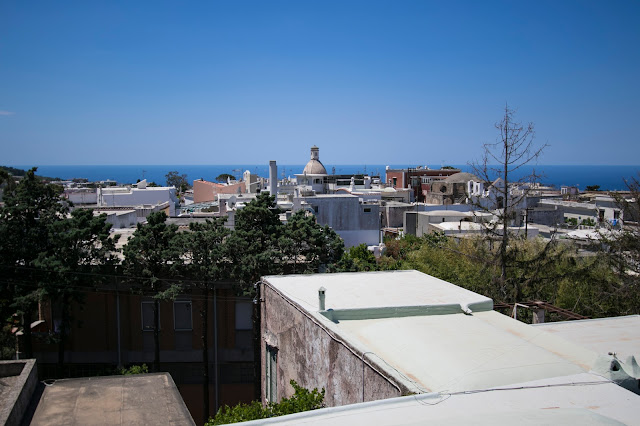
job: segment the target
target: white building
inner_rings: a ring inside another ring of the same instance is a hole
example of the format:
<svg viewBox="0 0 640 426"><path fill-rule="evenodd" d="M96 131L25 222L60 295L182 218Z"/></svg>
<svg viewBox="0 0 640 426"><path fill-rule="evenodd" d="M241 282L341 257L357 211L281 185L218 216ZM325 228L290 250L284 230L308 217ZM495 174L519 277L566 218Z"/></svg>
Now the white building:
<svg viewBox="0 0 640 426"><path fill-rule="evenodd" d="M120 187L98 188L97 193L97 203L99 207L131 207L151 205L152 206L169 202L169 216L173 217L176 216L176 209L179 204L175 187L148 187L146 180L141 180L136 187Z"/></svg>
<svg viewBox="0 0 640 426"><path fill-rule="evenodd" d="M376 203L367 203L361 202L358 196L349 194L322 194L295 197L293 201L293 212L303 209L314 214L318 224L330 226L344 241L346 248L364 243L368 246L378 245L380 241L380 206Z"/></svg>
<svg viewBox="0 0 640 426"><path fill-rule="evenodd" d="M261 314L263 402L278 401L293 394L288 381L295 380L304 388L326 388L325 403L331 409L278 419L286 424L518 424L594 424L636 424L640 413L639 367L634 358L640 354L638 327L632 327L625 333L615 332L616 322L607 324L615 336L602 345L582 345L593 337L607 338L607 330L582 338L566 338L547 326L534 327L493 311L493 300L417 271L296 275L263 277L260 288ZM615 355L618 347L625 347L624 357Z"/></svg>
<svg viewBox="0 0 640 426"><path fill-rule="evenodd" d="M344 241L346 248L365 243L368 246L377 246L380 242L380 209L381 193L371 188L372 179L368 176L362 177L362 182L358 185L354 177L339 179L335 176L329 176L319 157L319 150L318 146L312 146L310 159L304 168L302 174L296 174L297 185L291 198L293 212L303 209L314 214L318 224L330 226Z"/></svg>
<svg viewBox="0 0 640 426"><path fill-rule="evenodd" d="M319 158L319 148L314 145L311 149L311 156L309 161L304 168L302 174L296 174L297 183L300 194L309 194L312 192L323 194L327 192L326 179L328 175L326 170Z"/></svg>

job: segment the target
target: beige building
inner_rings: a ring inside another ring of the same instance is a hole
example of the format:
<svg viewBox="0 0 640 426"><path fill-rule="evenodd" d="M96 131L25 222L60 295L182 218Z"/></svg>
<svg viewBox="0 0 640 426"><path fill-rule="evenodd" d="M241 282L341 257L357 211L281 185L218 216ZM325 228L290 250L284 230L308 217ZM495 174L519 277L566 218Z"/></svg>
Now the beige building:
<svg viewBox="0 0 640 426"><path fill-rule="evenodd" d="M431 190L426 195L425 199L427 204L434 204L443 205L458 204L467 202L468 193L467 192L467 186L469 181L477 181L478 179L475 175L464 172L460 172L452 175L442 180L431 183Z"/></svg>
<svg viewBox="0 0 640 426"><path fill-rule="evenodd" d="M245 181L225 184L207 181L201 179L193 181L193 189L194 203L198 203L214 201L216 200L218 194L239 194L247 192L246 191Z"/></svg>

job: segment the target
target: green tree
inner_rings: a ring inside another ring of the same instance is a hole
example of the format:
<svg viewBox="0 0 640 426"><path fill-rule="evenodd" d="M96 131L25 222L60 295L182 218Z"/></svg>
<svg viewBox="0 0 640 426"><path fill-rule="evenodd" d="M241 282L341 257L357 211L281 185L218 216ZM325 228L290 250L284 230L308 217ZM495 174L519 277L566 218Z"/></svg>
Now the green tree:
<svg viewBox="0 0 640 426"><path fill-rule="evenodd" d="M377 263L375 256L372 252L368 250L367 245L363 243L359 245L351 247L347 250L342 261L342 270L351 271L375 271L379 269Z"/></svg>
<svg viewBox="0 0 640 426"><path fill-rule="evenodd" d="M219 218L212 221L208 220L204 223L190 223L189 232L182 235L185 246L184 250L187 261L185 267L188 277L194 281L194 285L204 294L204 302L200 312L202 323L202 333L201 337L202 347L203 377L203 401L204 419L210 418L209 397L209 366L208 343L209 303L211 291L215 291L216 283L228 279L229 266L225 242L231 231L223 226L227 218Z"/></svg>
<svg viewBox="0 0 640 426"><path fill-rule="evenodd" d="M406 269L405 260L408 254L418 249L425 242L425 238L420 238L410 234L406 234L400 238L385 238L384 242L386 247L386 250L384 254L378 261L378 265L381 270L391 270Z"/></svg>
<svg viewBox="0 0 640 426"><path fill-rule="evenodd" d="M239 292L252 296L256 293L252 285L259 280L261 276L280 273L282 269L282 253L280 249L279 242L285 228L279 218L280 211L275 202L275 197L263 192L236 213L234 231L227 240L229 257L232 261L230 273L232 277L242 284Z"/></svg>
<svg viewBox="0 0 640 426"><path fill-rule="evenodd" d="M123 269L132 287L142 290L143 294L153 296L154 338L154 355L153 372L160 372L160 353L159 338L160 334L159 319L159 301L175 298L181 288L177 279L182 265L182 245L178 239L177 225L166 225L167 215L163 212L156 212L148 215L146 224L138 224L136 230L123 249L124 258Z"/></svg>
<svg viewBox="0 0 640 426"><path fill-rule="evenodd" d="M110 238L110 232L111 224L106 222L106 215L95 216L91 210L83 209L77 209L72 211L70 216L51 223L48 230L49 238L52 242L48 251L40 253L34 265L44 270L47 279L41 289L41 297L45 297L60 306L61 320L58 331L58 363L59 377L63 376L64 355L67 338L71 324L70 310L72 303L82 302L85 292L96 284L104 280L105 267L115 265L115 247L114 240Z"/></svg>
<svg viewBox="0 0 640 426"><path fill-rule="evenodd" d="M342 240L330 227L317 224L315 217L303 210L299 210L291 216L283 230L280 245L284 257L283 264L285 273L310 273L329 269L340 260L344 252L344 244Z"/></svg>
<svg viewBox="0 0 640 426"><path fill-rule="evenodd" d="M0 169L0 189L6 187L7 190L12 190L15 188L16 182L12 175L7 171L2 169Z"/></svg>
<svg viewBox="0 0 640 426"><path fill-rule="evenodd" d="M216 183L217 182L226 182L230 179L231 180L235 180L235 176L232 175L227 173L223 173L219 175L215 178Z"/></svg>
<svg viewBox="0 0 640 426"><path fill-rule="evenodd" d="M177 171L169 171L165 176L167 186L172 186L176 188L179 193L183 193L190 188L187 178L187 174L181 174Z"/></svg>
<svg viewBox="0 0 640 426"><path fill-rule="evenodd" d="M237 292L243 295L256 297L256 289L254 285L263 275L277 274L282 271L282 254L279 243L284 227L279 218L280 211L275 204L275 197L265 193L260 193L257 197L236 213L234 231L225 241L230 262L230 276L238 283ZM252 316L254 347L259 347L260 337L260 304L255 303ZM259 380L260 376L260 359L258 351L254 351L254 367L255 399L259 398L260 394Z"/></svg>
<svg viewBox="0 0 640 426"><path fill-rule="evenodd" d="M62 187L45 183L35 176L36 167L29 170L17 185L4 188L4 205L0 209L0 262L3 278L0 282L0 291L10 303L5 309L3 316L7 314L6 309L11 309L19 314L24 335L23 340L24 357L33 357L31 337L31 324L34 319L34 313L41 295L40 291L46 280L42 271L38 270L36 263L41 253L49 252L54 242L50 230L51 225L61 220L68 211L68 205L61 197Z"/></svg>
<svg viewBox="0 0 640 426"><path fill-rule="evenodd" d="M628 191L628 195L616 192L611 193L621 211L624 222L621 226L611 226L605 223L600 232L600 239L599 243L600 255L605 257L618 278L618 284L612 289L615 293L623 295L630 304L625 313L640 313L640 203L640 172L637 177L633 177L625 181Z"/></svg>

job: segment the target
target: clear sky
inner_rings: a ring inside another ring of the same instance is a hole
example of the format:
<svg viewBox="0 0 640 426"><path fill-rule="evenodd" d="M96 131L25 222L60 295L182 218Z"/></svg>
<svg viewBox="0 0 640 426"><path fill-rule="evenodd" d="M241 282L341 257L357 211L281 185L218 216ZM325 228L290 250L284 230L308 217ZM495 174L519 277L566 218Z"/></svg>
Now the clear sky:
<svg viewBox="0 0 640 426"><path fill-rule="evenodd" d="M500 119L506 102L517 110L517 119L536 124L536 142L550 144L539 164L640 164L640 1L625 1L384 1L312 0L276 1L53 1L3 0L0 4L0 164L263 164L273 159L283 164L305 164L311 145L319 145L322 161L329 164L463 164L480 156L482 143L496 141L495 122Z"/></svg>

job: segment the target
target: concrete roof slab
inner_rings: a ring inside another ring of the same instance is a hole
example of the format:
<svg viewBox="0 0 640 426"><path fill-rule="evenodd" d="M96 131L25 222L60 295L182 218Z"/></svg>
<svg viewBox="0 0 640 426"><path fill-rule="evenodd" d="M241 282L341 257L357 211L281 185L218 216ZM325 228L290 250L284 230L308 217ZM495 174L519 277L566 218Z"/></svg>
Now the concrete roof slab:
<svg viewBox="0 0 640 426"><path fill-rule="evenodd" d="M166 425L176 422L182 424L195 424L192 419L169 373L157 373L126 376L111 376L91 378L57 380L53 385L47 386L41 398L32 420L31 425L88 425L92 424L115 425L145 424Z"/></svg>

